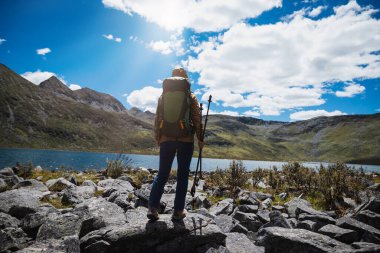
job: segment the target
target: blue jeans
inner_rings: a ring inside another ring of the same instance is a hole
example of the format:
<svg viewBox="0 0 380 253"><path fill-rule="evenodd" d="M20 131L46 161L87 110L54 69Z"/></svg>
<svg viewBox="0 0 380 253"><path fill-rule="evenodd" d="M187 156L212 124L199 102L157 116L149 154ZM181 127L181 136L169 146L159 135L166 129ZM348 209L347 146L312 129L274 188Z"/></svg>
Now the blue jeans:
<svg viewBox="0 0 380 253"><path fill-rule="evenodd" d="M167 141L160 144L160 152L159 169L158 174L155 178L153 182L151 191L149 199L149 207L158 208L160 203L161 198L164 191L164 187L169 177L173 161L177 152L177 162L178 166L177 173L177 182L174 206L174 211L180 211L184 209L187 190L188 184L188 178L190 169L190 165L193 153L194 147L194 143L175 141Z"/></svg>

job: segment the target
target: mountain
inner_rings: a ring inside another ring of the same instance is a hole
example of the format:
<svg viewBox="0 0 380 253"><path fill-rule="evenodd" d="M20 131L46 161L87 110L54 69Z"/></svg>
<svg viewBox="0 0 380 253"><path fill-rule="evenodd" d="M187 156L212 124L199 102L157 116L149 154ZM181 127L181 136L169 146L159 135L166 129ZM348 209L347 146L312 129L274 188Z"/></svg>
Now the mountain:
<svg viewBox="0 0 380 253"><path fill-rule="evenodd" d="M158 149L153 139L153 129L154 113L144 112L136 108L127 110L115 97L86 88L72 91L56 77L52 77L38 85L33 84L0 63L0 147L17 147L48 148L78 150L107 151L158 154ZM284 161L340 161L370 164L380 164L380 113L371 115L350 115L327 117L320 117L303 121L291 122L269 121L247 117L236 117L221 115L209 115L206 136L207 145L203 154L208 157Z"/></svg>
<svg viewBox="0 0 380 253"><path fill-rule="evenodd" d="M30 82L0 63L0 147L22 147L106 151L119 151L124 149L134 153L144 149L148 152L155 147L152 135L152 126L129 115L119 101L109 95L86 89L80 92L67 89L64 84L54 77L47 80L39 86Z"/></svg>

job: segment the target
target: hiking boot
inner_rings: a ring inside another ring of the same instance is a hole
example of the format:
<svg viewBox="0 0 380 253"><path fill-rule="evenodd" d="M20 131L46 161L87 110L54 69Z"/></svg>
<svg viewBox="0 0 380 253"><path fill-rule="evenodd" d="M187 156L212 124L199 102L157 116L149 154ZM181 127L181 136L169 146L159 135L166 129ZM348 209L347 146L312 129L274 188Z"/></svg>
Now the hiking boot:
<svg viewBox="0 0 380 253"><path fill-rule="evenodd" d="M172 215L172 219L175 220L181 220L186 217L186 211L184 210L180 210L182 211L174 211Z"/></svg>
<svg viewBox="0 0 380 253"><path fill-rule="evenodd" d="M156 208L149 208L147 214L147 218L150 220L158 220L159 218L158 212Z"/></svg>

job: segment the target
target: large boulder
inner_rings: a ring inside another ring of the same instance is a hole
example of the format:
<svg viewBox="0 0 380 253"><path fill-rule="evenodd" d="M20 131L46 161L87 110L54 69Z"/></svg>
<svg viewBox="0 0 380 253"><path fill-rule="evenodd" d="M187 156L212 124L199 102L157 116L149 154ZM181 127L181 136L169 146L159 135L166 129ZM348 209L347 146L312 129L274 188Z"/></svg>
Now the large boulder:
<svg viewBox="0 0 380 253"><path fill-rule="evenodd" d="M105 190L103 194L103 197L109 197L112 193L116 192L129 194L127 193L133 193L134 189L134 188L131 184L131 183L125 180L118 179L112 180L109 179L98 182L100 183L97 184L105 189Z"/></svg>
<svg viewBox="0 0 380 253"><path fill-rule="evenodd" d="M14 171L11 169L13 168L7 167L0 170L0 175L5 176L11 176L15 175Z"/></svg>
<svg viewBox="0 0 380 253"><path fill-rule="evenodd" d="M257 244L265 247L265 253L302 253L306 252L311 253L319 253L342 252L351 252L353 248L345 244L338 241L327 236L302 229L289 229L278 227L268 227L260 230L258 234L257 240Z"/></svg>
<svg viewBox="0 0 380 253"><path fill-rule="evenodd" d="M64 237L57 239L49 239L42 241L36 241L31 245L21 250L17 251L19 253L74 253L79 253L80 251L80 247L79 238L76 236L64 236Z"/></svg>
<svg viewBox="0 0 380 253"><path fill-rule="evenodd" d="M62 198L61 200L62 204L68 205L73 204L78 204L82 202L86 199L92 198L94 195L95 190L94 187L90 186L71 186L63 190Z"/></svg>
<svg viewBox="0 0 380 253"><path fill-rule="evenodd" d="M336 224L336 220L331 217L326 215L314 214L309 214L303 213L298 216L299 221L307 221L307 220L315 222L315 224L314 229L317 230L322 227L328 224L332 224L334 225Z"/></svg>
<svg viewBox="0 0 380 253"><path fill-rule="evenodd" d="M0 229L2 229L10 227L18 227L21 223L21 221L14 217L8 214L1 212L0 213Z"/></svg>
<svg viewBox="0 0 380 253"><path fill-rule="evenodd" d="M370 242L380 243L378 241L380 237L380 230L377 229L362 222L356 220L352 218L345 216L339 219L338 218L336 225L342 228L349 229L356 231L359 235L359 238L362 238L363 241Z"/></svg>
<svg viewBox="0 0 380 253"><path fill-rule="evenodd" d="M22 178L18 177L11 168L7 167L8 168L1 169L0 172L0 179L1 179L6 183L8 187L11 187L18 183L22 181Z"/></svg>
<svg viewBox="0 0 380 253"><path fill-rule="evenodd" d="M136 206L136 207L141 206L148 207L149 198L150 194L150 190L147 188L142 188L134 191L134 195L137 197ZM166 203L163 202L161 198L159 209L159 212L162 213L165 211Z"/></svg>
<svg viewBox="0 0 380 253"><path fill-rule="evenodd" d="M23 188L28 189L30 189L38 191L44 192L48 191L48 188L41 182L35 179L28 179L23 181L22 181L13 186L13 189Z"/></svg>
<svg viewBox="0 0 380 253"><path fill-rule="evenodd" d="M263 201L269 198L272 199L274 199L272 195L268 193L258 192L251 192L250 195L252 198L257 200L258 201Z"/></svg>
<svg viewBox="0 0 380 253"><path fill-rule="evenodd" d="M357 252L364 253L376 253L380 252L380 244L377 244L365 242L355 242L350 245L356 250L351 251L355 253Z"/></svg>
<svg viewBox="0 0 380 253"><path fill-rule="evenodd" d="M216 216L214 220L215 220L216 225L220 228L222 232L227 233L232 231L239 223L238 221L234 219L230 216L223 214Z"/></svg>
<svg viewBox="0 0 380 253"><path fill-rule="evenodd" d="M124 210L117 205L113 203L109 202L102 198L92 198L84 201L76 206L72 212L82 218L82 224L80 233L80 237L94 230L96 230L106 226L115 225L121 225L127 222Z"/></svg>
<svg viewBox="0 0 380 253"><path fill-rule="evenodd" d="M8 189L8 185L4 179L2 178L0 178L0 192L6 191Z"/></svg>
<svg viewBox="0 0 380 253"><path fill-rule="evenodd" d="M0 232L0 252L9 252L18 250L26 247L31 239L27 237L27 236L21 228L9 227L10 228L1 229Z"/></svg>
<svg viewBox="0 0 380 253"><path fill-rule="evenodd" d="M215 225L211 219L201 215L195 214L188 214L188 216L179 222L172 222L170 214L163 214L158 221L150 222L146 219L136 220L132 223L128 223L121 225L109 226L89 233L81 238L81 252L139 252L163 252L167 253L174 252L196 252L197 249L205 245L225 245L225 241L226 235L221 232L219 228Z"/></svg>
<svg viewBox="0 0 380 253"><path fill-rule="evenodd" d="M239 221L241 225L248 229L250 231L257 232L259 229L263 224L259 219L256 214L250 213L245 213L238 211L233 214L233 218Z"/></svg>
<svg viewBox="0 0 380 253"><path fill-rule="evenodd" d="M35 191L31 191L20 189L12 190L0 193L0 211L11 215L20 219L26 216L27 214L36 212L40 204L38 196L35 193Z"/></svg>
<svg viewBox="0 0 380 253"><path fill-rule="evenodd" d="M26 215L22 220L21 223L22 228L30 237L35 238L40 227L47 219L49 214L52 213L58 214L59 212L57 209L50 205L46 204L47 205L42 205L37 209L35 213L31 213Z"/></svg>
<svg viewBox="0 0 380 253"><path fill-rule="evenodd" d="M210 214L215 215L226 214L228 215L232 213L233 209L233 200L229 198L227 199L225 199L211 206L209 210Z"/></svg>
<svg viewBox="0 0 380 253"><path fill-rule="evenodd" d="M283 217L280 211L271 211L269 215L270 221L262 226L263 228L268 227L280 227L287 228L291 229L292 227L288 221Z"/></svg>
<svg viewBox="0 0 380 253"><path fill-rule="evenodd" d="M69 187L75 187L75 185L69 181L62 177L61 177L57 179L51 179L45 182L46 185L50 191L54 191L59 192Z"/></svg>
<svg viewBox="0 0 380 253"><path fill-rule="evenodd" d="M318 230L318 233L326 235L339 241L343 242L347 244L350 244L354 242L359 240L359 237L357 232L353 230L349 229L344 229L332 224L329 224L322 227Z"/></svg>
<svg viewBox="0 0 380 253"><path fill-rule="evenodd" d="M240 204L255 205L259 205L260 203L259 199L257 199L255 195L252 196L250 192L242 190L243 191L240 191L238 195L237 200Z"/></svg>
<svg viewBox="0 0 380 253"><path fill-rule="evenodd" d="M264 247L257 246L250 241L246 235L239 233L227 233L226 242L226 248L229 252L234 253L264 253L265 251Z"/></svg>
<svg viewBox="0 0 380 253"><path fill-rule="evenodd" d="M257 213L259 209L259 205L239 205L238 208L239 211L246 213Z"/></svg>
<svg viewBox="0 0 380 253"><path fill-rule="evenodd" d="M287 201L284 205L287 210L288 213L291 218L295 218L296 216L296 212L297 208L302 207L311 207L311 204L306 200L299 198L294 198L288 202Z"/></svg>
<svg viewBox="0 0 380 253"><path fill-rule="evenodd" d="M366 224L374 227L378 229L380 229L380 214L373 212L369 210L364 210L355 214L353 218Z"/></svg>
<svg viewBox="0 0 380 253"><path fill-rule="evenodd" d="M79 236L81 228L82 222L82 218L78 215L71 213L66 213L62 214L58 213L49 213L45 221L41 226L38 231L36 238L37 241L44 241L50 239L59 239L65 236Z"/></svg>
<svg viewBox="0 0 380 253"><path fill-rule="evenodd" d="M378 213L380 214L380 195L376 195L376 196L370 198L370 200L368 202L361 206L360 211L368 210L373 212Z"/></svg>

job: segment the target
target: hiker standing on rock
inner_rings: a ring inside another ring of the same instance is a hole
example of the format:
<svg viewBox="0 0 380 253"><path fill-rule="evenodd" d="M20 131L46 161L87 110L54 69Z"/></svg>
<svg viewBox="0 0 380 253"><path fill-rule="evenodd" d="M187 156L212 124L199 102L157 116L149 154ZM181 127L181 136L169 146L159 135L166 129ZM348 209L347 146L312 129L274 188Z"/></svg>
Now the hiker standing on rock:
<svg viewBox="0 0 380 253"><path fill-rule="evenodd" d="M177 154L177 165L178 163L176 193L175 197L173 219L183 219L186 215L184 208L187 191L190 166L194 148L194 134L196 134L198 141L198 146L202 149L204 144L201 140L201 127L200 108L196 96L190 90L190 85L186 71L182 68L175 68L172 72L172 77L168 78L163 81L163 92L158 101L154 127L156 141L160 148L159 171L153 182L149 200L149 207L147 217L151 220L158 220L158 209L165 185L168 179L174 158Z"/></svg>

